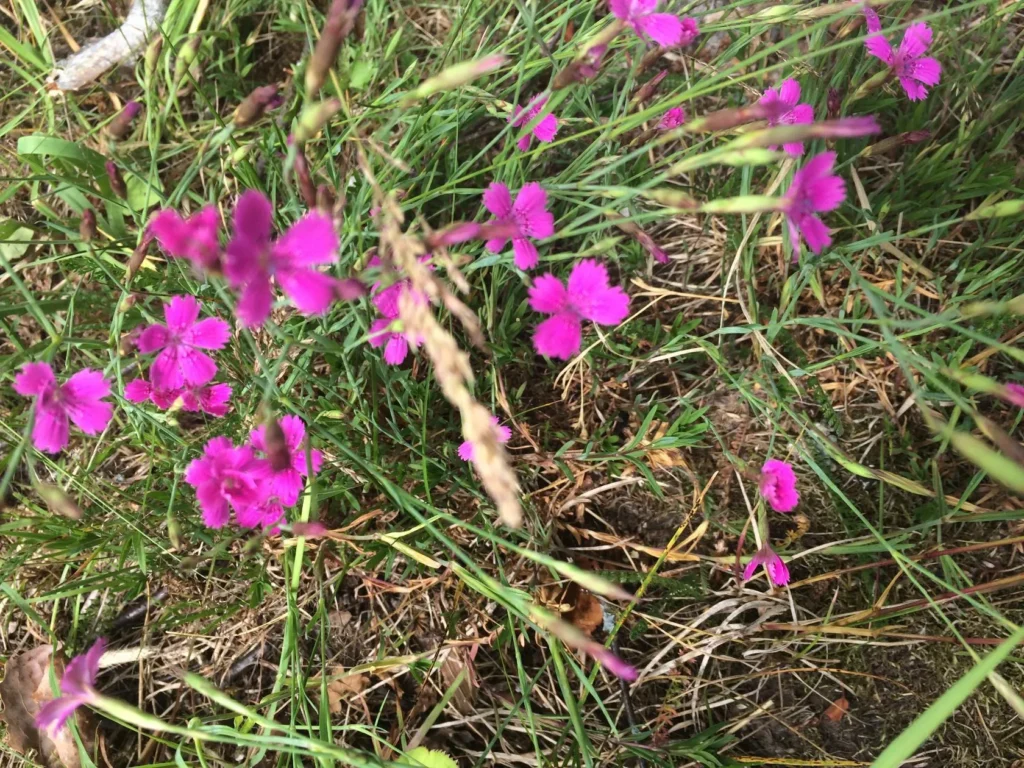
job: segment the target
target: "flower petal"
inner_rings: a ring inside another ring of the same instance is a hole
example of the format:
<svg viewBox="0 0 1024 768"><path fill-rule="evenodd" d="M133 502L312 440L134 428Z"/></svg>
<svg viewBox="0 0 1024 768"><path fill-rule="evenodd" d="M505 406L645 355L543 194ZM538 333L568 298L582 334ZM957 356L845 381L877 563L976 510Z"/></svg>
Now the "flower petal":
<svg viewBox="0 0 1024 768"><path fill-rule="evenodd" d="M179 363L177 347L168 347L161 352L152 363L150 370L150 379L152 387L164 390L180 389L184 386L185 380Z"/></svg>
<svg viewBox="0 0 1024 768"><path fill-rule="evenodd" d="M137 378L125 384L123 395L128 401L135 403L141 403L149 400L151 396L151 388L148 382L141 378Z"/></svg>
<svg viewBox="0 0 1024 768"><path fill-rule="evenodd" d="M800 217L796 222L798 228L808 246L815 254L819 254L831 244L830 231L820 218L812 214L807 214Z"/></svg>
<svg viewBox="0 0 1024 768"><path fill-rule="evenodd" d="M376 320L370 325L368 336L368 340L372 348L378 348L385 345L388 341L391 334L390 327L393 319L385 317Z"/></svg>
<svg viewBox="0 0 1024 768"><path fill-rule="evenodd" d="M894 66L895 58L891 46L886 38L881 35L873 35L866 38L865 43L865 47L869 55L876 57L890 67Z"/></svg>
<svg viewBox="0 0 1024 768"><path fill-rule="evenodd" d="M331 217L315 212L308 214L291 226L285 234L277 240L273 247L274 254L281 254L292 267L305 267L334 262L338 257L339 241Z"/></svg>
<svg viewBox="0 0 1024 768"><path fill-rule="evenodd" d="M228 323L218 318L210 317L195 323L183 336L184 343L194 347L213 350L218 350L224 347L230 338L231 332Z"/></svg>
<svg viewBox="0 0 1024 768"><path fill-rule="evenodd" d="M142 354L150 354L158 351L164 348L170 340L171 335L168 329L162 324L153 324L143 329L136 339L135 344L137 351Z"/></svg>
<svg viewBox="0 0 1024 768"><path fill-rule="evenodd" d="M460 444L457 451L459 458L465 461L472 461L474 454L474 447L471 441L467 440Z"/></svg>
<svg viewBox="0 0 1024 768"><path fill-rule="evenodd" d="M684 27L682 22L676 15L665 13L652 13L635 20L639 32L647 36L660 45L670 47L678 45L683 41L684 33Z"/></svg>
<svg viewBox="0 0 1024 768"><path fill-rule="evenodd" d="M607 271L604 265L594 260L587 259L580 262L574 267L568 282L568 293L571 306L583 317L603 325L617 325L628 316L629 298L621 288L609 286Z"/></svg>
<svg viewBox="0 0 1024 768"><path fill-rule="evenodd" d="M55 375L50 365L44 362L31 362L23 365L13 381L13 389L19 394L26 397L37 396L55 386Z"/></svg>
<svg viewBox="0 0 1024 768"><path fill-rule="evenodd" d="M555 314L563 311L567 308L568 296L565 286L561 280L551 274L538 276L529 290L529 305L534 311L546 314Z"/></svg>
<svg viewBox="0 0 1024 768"><path fill-rule="evenodd" d="M505 184L498 182L494 182L483 192L483 205L491 214L500 219L506 218L512 215L512 201L509 188Z"/></svg>
<svg viewBox="0 0 1024 768"><path fill-rule="evenodd" d="M791 109L796 106L800 99L801 93L801 86L797 80L791 78L783 81L779 87L779 100L784 104Z"/></svg>
<svg viewBox="0 0 1024 768"><path fill-rule="evenodd" d="M279 271L276 276L281 289L293 302L299 311L308 315L324 313L329 309L334 300L336 293L336 280L332 277L314 270L299 268Z"/></svg>
<svg viewBox="0 0 1024 768"><path fill-rule="evenodd" d="M61 408L51 403L40 401L36 409L32 435L33 445L39 450L50 453L58 453L67 445L69 437L69 425L67 413Z"/></svg>
<svg viewBox="0 0 1024 768"><path fill-rule="evenodd" d="M566 360L579 351L581 344L581 327L579 317L569 312L563 312L556 314L539 324L533 335L533 345L538 354L548 357Z"/></svg>
<svg viewBox="0 0 1024 768"><path fill-rule="evenodd" d="M272 218L273 210L269 199L262 193L256 190L246 190L240 197L236 204L233 218L235 232L254 242L255 245L265 245L269 243L272 230Z"/></svg>
<svg viewBox="0 0 1024 768"><path fill-rule="evenodd" d="M513 238L514 261L515 265L520 269L525 271L531 269L537 265L539 258L539 254L532 242L525 238Z"/></svg>
<svg viewBox="0 0 1024 768"><path fill-rule="evenodd" d="M906 30L899 51L900 56L906 59L915 59L920 57L926 52L932 41L932 30L926 23L912 23Z"/></svg>
<svg viewBox="0 0 1024 768"><path fill-rule="evenodd" d="M100 400L110 394L110 382L104 378L101 372L85 369L72 376L61 388L61 392L68 417L84 432L89 435L99 434L106 428L112 417L113 408L111 403Z"/></svg>
<svg viewBox="0 0 1024 768"><path fill-rule="evenodd" d="M399 334L392 334L387 343L385 348L384 357L385 362L390 365L399 365L403 363L407 356L409 347L408 343L403 335Z"/></svg>
<svg viewBox="0 0 1024 768"><path fill-rule="evenodd" d="M194 349L184 348L178 354L178 365L184 385L191 387L196 387L204 385L211 381L216 375L218 368L214 360L204 353Z"/></svg>
<svg viewBox="0 0 1024 768"><path fill-rule="evenodd" d="M926 85L933 86L939 83L941 76L942 68L940 62L933 58L929 57L925 57L914 61L912 69L908 72L908 76Z"/></svg>
<svg viewBox="0 0 1024 768"><path fill-rule="evenodd" d="M61 696L43 704L37 713L35 721L38 728L53 735L62 728L78 707L86 703L81 697L75 697Z"/></svg>
<svg viewBox="0 0 1024 768"><path fill-rule="evenodd" d="M200 304L194 296L189 295L173 296L164 306L164 314L167 328L172 334L181 335L186 331L197 321L200 311Z"/></svg>
<svg viewBox="0 0 1024 768"><path fill-rule="evenodd" d="M556 117L552 114L548 114L539 121L533 130L533 134L539 141L547 143L552 142L557 133L558 127L558 122Z"/></svg>
<svg viewBox="0 0 1024 768"><path fill-rule="evenodd" d="M246 284L236 307L236 315L245 327L251 328L262 324L270 314L273 301L273 292L269 276L264 272L260 276Z"/></svg>

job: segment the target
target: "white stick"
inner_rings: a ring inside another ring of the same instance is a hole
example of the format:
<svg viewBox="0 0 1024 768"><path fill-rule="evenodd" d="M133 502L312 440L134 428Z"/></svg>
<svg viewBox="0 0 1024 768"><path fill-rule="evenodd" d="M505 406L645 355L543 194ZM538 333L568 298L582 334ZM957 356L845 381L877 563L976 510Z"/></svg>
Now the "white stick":
<svg viewBox="0 0 1024 768"><path fill-rule="evenodd" d="M136 56L145 45L148 38L164 17L166 0L134 0L122 26L101 39L89 44L73 55L59 63L52 79L60 91L74 91L87 86L110 69Z"/></svg>

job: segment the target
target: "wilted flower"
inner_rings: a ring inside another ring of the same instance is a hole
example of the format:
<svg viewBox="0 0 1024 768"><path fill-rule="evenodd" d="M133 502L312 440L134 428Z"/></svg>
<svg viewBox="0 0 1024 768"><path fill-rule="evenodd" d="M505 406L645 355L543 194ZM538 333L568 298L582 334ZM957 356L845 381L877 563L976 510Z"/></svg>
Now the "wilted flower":
<svg viewBox="0 0 1024 768"><path fill-rule="evenodd" d="M39 450L56 454L67 445L69 438L69 421L75 423L86 435L97 435L106 428L112 417L112 405L102 400L110 394L110 383L99 371L85 369L73 375L62 385L57 384L54 373L50 365L44 362L25 363L13 381L13 388L19 395L36 398L36 405L32 435L33 444Z"/></svg>
<svg viewBox="0 0 1024 768"><path fill-rule="evenodd" d="M793 468L789 463L774 459L768 459L763 466L759 482L759 491L773 509L778 512L790 512L795 508L799 500L799 494L796 488L796 478Z"/></svg>
<svg viewBox="0 0 1024 768"><path fill-rule="evenodd" d="M148 230L168 255L189 260L200 270L216 272L220 270L221 252L218 236L220 218L216 207L209 205L187 219L183 219L179 213L172 209L165 209L156 214L149 226Z"/></svg>
<svg viewBox="0 0 1024 768"><path fill-rule="evenodd" d="M528 150L531 141L531 135L541 142L546 143L553 141L558 129L558 121L554 114L549 113L538 122L531 130L517 142L517 147L522 151ZM546 95L534 99L526 109L516 105L512 116L508 120L515 127L520 127L533 121L541 112L547 100Z"/></svg>
<svg viewBox="0 0 1024 768"><path fill-rule="evenodd" d="M230 328L225 321L213 317L199 320L200 304L194 296L174 296L164 307L165 324L154 324L147 327L140 333L136 341L136 347L141 354L159 353L151 368L151 380L154 387L164 390L174 390L186 387L196 387L208 383L216 375L217 366L213 359L200 350L218 350L225 346L230 338Z"/></svg>
<svg viewBox="0 0 1024 768"><path fill-rule="evenodd" d="M53 734L62 728L78 707L91 704L100 698L95 686L100 660L105 650L107 642L104 638L98 638L86 653L75 657L67 664L60 680L60 690L62 695L43 704L36 716L36 724L39 729Z"/></svg>
<svg viewBox="0 0 1024 768"><path fill-rule="evenodd" d="M233 122L236 128L248 127L262 118L266 111L277 107L284 103L283 97L279 95L277 84L256 87L239 105L236 109L233 116Z"/></svg>
<svg viewBox="0 0 1024 768"><path fill-rule="evenodd" d="M547 198L545 190L535 181L522 186L513 204L509 187L499 182L494 182L484 192L483 203L487 210L495 216L498 223L515 225L516 235L512 237L515 265L524 271L536 266L540 255L530 239L543 239L554 234L554 217L546 209ZM501 252L509 238L496 237L486 241L486 248L495 253Z"/></svg>
<svg viewBox="0 0 1024 768"><path fill-rule="evenodd" d="M675 107L669 109L664 113L657 126L659 130L665 131L677 128L684 124L686 120L686 111L681 107Z"/></svg>
<svg viewBox="0 0 1024 768"><path fill-rule="evenodd" d="M831 172L837 155L833 152L825 152L812 158L794 174L793 180L785 196L786 204L785 213L794 262L799 258L801 235L815 254L820 254L823 249L831 244L830 231L817 214L835 209L844 201L846 193L843 180Z"/></svg>
<svg viewBox="0 0 1024 768"><path fill-rule="evenodd" d="M79 235L83 242L89 242L95 238L97 233L97 222L95 212L92 208L85 208L82 212L79 228Z"/></svg>
<svg viewBox="0 0 1024 768"><path fill-rule="evenodd" d="M215 437L206 444L203 455L189 464L184 475L185 482L194 487L205 524L211 528L222 528L228 521L231 508L237 513L264 502L266 496L263 485L268 473L268 468L265 462L258 460L249 446L235 447L227 437Z"/></svg>
<svg viewBox="0 0 1024 768"><path fill-rule="evenodd" d="M771 581L777 586L785 586L790 581L790 574L788 568L779 555L772 550L766 543L754 556L747 565L743 574L743 580L746 581L752 578L759 566L764 566Z"/></svg>
<svg viewBox="0 0 1024 768"><path fill-rule="evenodd" d="M580 350L583 319L603 325L617 325L627 317L629 309L629 297L621 288L609 286L606 267L595 260L583 260L575 265L568 280L568 287L552 274L541 275L529 290L529 306L535 311L553 316L539 324L533 335L533 344L538 354L559 359L567 359Z"/></svg>
<svg viewBox="0 0 1024 768"><path fill-rule="evenodd" d="M306 429L301 419L293 415L285 415L279 419L278 423L283 434L283 448L285 452L286 465L279 469L273 468L269 477L269 495L276 497L286 506L294 505L302 492L303 480L307 475L307 464L305 446ZM251 432L250 439L253 447L257 452L268 453L267 427L264 424ZM322 452L316 449L311 449L312 470L314 475L319 472L323 457Z"/></svg>
<svg viewBox="0 0 1024 768"><path fill-rule="evenodd" d="M141 111L142 107L139 102L132 100L125 104L123 108L110 122L106 127L106 132L109 137L116 139L121 139L130 134L132 127L132 123Z"/></svg>
<svg viewBox="0 0 1024 768"><path fill-rule="evenodd" d="M771 88L767 89L759 101L761 105L771 110L767 121L769 127L781 125L806 124L814 121L813 106L809 104L798 104L801 94L801 87L795 79L787 79L781 83L778 90ZM785 152L791 155L801 155L804 150L803 142L791 142L783 145ZM769 149L777 149L773 144Z"/></svg>
<svg viewBox="0 0 1024 768"><path fill-rule="evenodd" d="M364 0L333 0L327 15L324 26L307 66L305 77L307 96L313 95L326 81L329 72L336 62L341 44L352 30Z"/></svg>
<svg viewBox="0 0 1024 768"><path fill-rule="evenodd" d="M492 417L491 420L495 427L496 435L498 443L507 443L511 437L511 430L508 426L500 425L498 417ZM458 447L458 456L465 461L472 461L474 454L474 446L471 441L466 440Z"/></svg>
<svg viewBox="0 0 1024 768"><path fill-rule="evenodd" d="M671 13L655 13L659 0L609 0L609 7L613 15L631 27L639 36L649 38L662 46L687 45L695 39L699 32L696 22L690 18L681 19Z"/></svg>
<svg viewBox="0 0 1024 768"><path fill-rule="evenodd" d="M234 235L226 250L225 273L232 287L240 293L236 312L243 325L250 327L261 325L269 315L274 296L273 285L274 281L289 296L300 311L306 314L319 314L327 311L337 294L337 280L312 268L318 265L334 262L337 258L338 240L331 218L319 212L309 212L276 241L272 241L272 210L270 201L258 190L246 190L239 199L234 212Z"/></svg>
<svg viewBox="0 0 1024 768"><path fill-rule="evenodd" d="M105 169L111 189L116 196L122 199L127 199L127 188L126 183L119 169L111 159L105 162Z"/></svg>
<svg viewBox="0 0 1024 768"><path fill-rule="evenodd" d="M908 97L912 101L924 100L928 94L928 87L937 85L941 77L941 65L936 59L923 56L932 42L932 31L928 25L923 23L911 24L906 30L898 50L894 52L888 40L879 33L881 25L873 11L867 7L865 12L868 16L868 28L871 33L865 40L865 46L869 54L883 61L896 75Z"/></svg>

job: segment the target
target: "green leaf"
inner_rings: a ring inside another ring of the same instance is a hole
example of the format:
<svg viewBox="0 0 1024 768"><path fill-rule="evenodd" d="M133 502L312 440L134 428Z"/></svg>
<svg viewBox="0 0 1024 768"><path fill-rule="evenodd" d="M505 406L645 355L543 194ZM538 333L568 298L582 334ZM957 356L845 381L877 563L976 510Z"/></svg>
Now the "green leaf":
<svg viewBox="0 0 1024 768"><path fill-rule="evenodd" d="M996 480L1017 493L1024 493L1024 468L1009 458L991 448L983 441L965 432L954 431L950 436L950 441L956 450L978 466Z"/></svg>
<svg viewBox="0 0 1024 768"><path fill-rule="evenodd" d="M350 73L349 87L353 90L360 91L365 89L372 79L377 68L371 63L363 60L361 60L354 63Z"/></svg>
<svg viewBox="0 0 1024 768"><path fill-rule="evenodd" d="M104 173L105 160L101 154L78 143L54 137L35 134L19 138L17 145L17 153L22 156L45 156L65 159L77 165L92 169L98 175Z"/></svg>
<svg viewBox="0 0 1024 768"><path fill-rule="evenodd" d="M406 753L407 759L414 763L418 763L426 768L459 768L455 760L444 752L439 750L432 750L421 746L413 749Z"/></svg>

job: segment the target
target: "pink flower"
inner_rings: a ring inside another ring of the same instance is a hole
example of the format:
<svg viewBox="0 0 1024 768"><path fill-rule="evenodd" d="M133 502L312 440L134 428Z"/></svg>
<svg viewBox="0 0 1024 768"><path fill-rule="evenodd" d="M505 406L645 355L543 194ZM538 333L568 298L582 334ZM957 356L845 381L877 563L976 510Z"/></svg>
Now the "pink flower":
<svg viewBox="0 0 1024 768"><path fill-rule="evenodd" d="M279 469L270 468L268 495L278 498L283 505L290 506L296 503L302 491L303 485L303 478L307 476L307 466L305 446L306 429L301 419L293 415L284 415L278 422L284 435L287 454L287 465ZM253 448L258 452L267 453L266 434L266 426L261 426L251 432L250 437ZM314 476L321 468L323 456L321 451L314 449L310 452Z"/></svg>
<svg viewBox="0 0 1024 768"><path fill-rule="evenodd" d="M505 444L511 439L511 430L508 426L500 425L498 418L492 416L491 420L496 429L496 436L498 443ZM471 441L466 440L458 447L458 456L465 461L472 461L474 456L474 447Z"/></svg>
<svg viewBox="0 0 1024 768"><path fill-rule="evenodd" d="M941 77L941 65L936 59L923 56L932 42L932 31L928 25L923 23L911 24L906 30L898 50L894 52L888 40L879 33L881 25L875 12L866 7L869 35L865 41L865 46L869 54L881 60L895 73L908 97L912 101L924 100L928 94L928 87L937 85Z"/></svg>
<svg viewBox="0 0 1024 768"><path fill-rule="evenodd" d="M85 369L73 375L62 385L57 384L54 373L49 364L42 362L24 364L13 382L13 389L22 396L36 398L36 407L31 440L38 450L56 454L67 445L69 438L69 420L90 436L99 434L106 428L112 417L113 408L111 404L102 400L110 394L110 383L99 371Z"/></svg>
<svg viewBox="0 0 1024 768"><path fill-rule="evenodd" d="M216 375L217 366L213 359L200 350L218 350L226 345L230 337L230 328L226 322L217 318L199 320L200 304L193 296L174 296L164 307L165 324L154 324L147 327L141 332L136 341L136 347L141 354L160 352L151 367L151 380L154 387L164 390L172 390L206 384Z"/></svg>
<svg viewBox="0 0 1024 768"><path fill-rule="evenodd" d="M75 657L68 663L61 677L60 686L61 696L43 704L36 716L36 727L53 734L62 728L78 707L91 704L100 698L95 686L100 660L105 650L107 642L104 638L98 638L86 653Z"/></svg>
<svg viewBox="0 0 1024 768"><path fill-rule="evenodd" d="M559 359L567 359L580 350L582 325L584 319L603 325L616 325L628 317L629 297L621 288L609 286L606 267L595 260L583 260L575 265L570 275L567 287L551 273L537 278L529 292L530 307L535 311L553 316L539 324L533 335L533 343L538 354Z"/></svg>
<svg viewBox="0 0 1024 768"><path fill-rule="evenodd" d="M242 509L236 510L236 518L239 525L245 528L262 528L269 534L276 534L279 530L279 525L285 517L284 507L278 497L269 497Z"/></svg>
<svg viewBox="0 0 1024 768"><path fill-rule="evenodd" d="M664 131L671 130L679 127L686 122L686 111L681 107L674 107L666 111L663 115L657 126L658 129Z"/></svg>
<svg viewBox="0 0 1024 768"><path fill-rule="evenodd" d="M384 347L384 359L387 364L395 366L402 364L408 355L410 338L409 340L404 333L392 329L395 318L385 317L377 320L372 323L369 330L369 343L374 348ZM417 338L410 339L415 347L419 347L423 339Z"/></svg>
<svg viewBox="0 0 1024 768"><path fill-rule="evenodd" d="M654 12L658 4L658 0L609 0L609 7L613 15L627 24L640 36L649 38L661 46L687 45L695 39L699 31L696 22L690 18L681 19L673 14Z"/></svg>
<svg viewBox="0 0 1024 768"><path fill-rule="evenodd" d="M801 94L801 88L798 82L792 79L787 79L781 83L779 89L768 88L758 103L768 108L770 112L767 122L769 127L783 125L808 124L814 121L813 106L809 104L798 104ZM802 154L804 150L803 142L791 142L783 145L785 152L791 155L797 156ZM768 148L774 150L777 146L772 146Z"/></svg>
<svg viewBox="0 0 1024 768"><path fill-rule="evenodd" d="M413 288L411 280L407 278L403 278L383 288L380 279L371 286L371 300L379 312L386 318L397 318L399 313L398 308L398 301L403 292L407 291L419 302L426 305L428 298L423 292ZM382 263L379 256L375 254L367 263L367 267L380 267ZM429 265L431 271L434 267L428 263L432 260L430 254L423 254L418 259L420 263Z"/></svg>
<svg viewBox="0 0 1024 768"><path fill-rule="evenodd" d="M519 150L523 151L527 150L531 142L531 135L541 142L546 143L553 141L558 129L558 120L553 114L548 114L537 123L528 134L522 137L517 143ZM529 123L540 114L547 100L547 96L541 96L534 99L526 109L516 105L512 116L508 120L515 127L520 127Z"/></svg>
<svg viewBox="0 0 1024 768"><path fill-rule="evenodd" d="M1014 405L1024 408L1024 385L1016 383L1006 383L1004 391L1004 398L1009 402Z"/></svg>
<svg viewBox="0 0 1024 768"><path fill-rule="evenodd" d="M776 586L785 586L790 581L790 574L788 568L779 555L774 552L766 543L755 555L747 565L743 574L743 581L751 579L759 566L765 566L770 579Z"/></svg>
<svg viewBox="0 0 1024 768"><path fill-rule="evenodd" d="M578 65L578 74L584 79L588 79L596 76L599 71L603 57L607 51L608 46L605 44L598 44L588 48Z"/></svg>
<svg viewBox="0 0 1024 768"><path fill-rule="evenodd" d="M793 468L789 463L774 459L768 459L763 466L759 482L759 491L773 509L778 512L790 512L795 508L799 500L799 494L796 488L796 478Z"/></svg>
<svg viewBox="0 0 1024 768"><path fill-rule="evenodd" d="M795 262L799 257L801 235L814 254L820 254L824 248L831 244L830 230L816 214L836 209L846 197L844 182L840 177L831 173L836 157L835 152L826 152L815 156L794 174L793 180L785 196L786 204L784 211L787 218L788 232Z"/></svg>
<svg viewBox="0 0 1024 768"><path fill-rule="evenodd" d="M226 250L225 273L233 288L239 291L237 314L244 326L253 327L261 325L269 315L274 297L273 282L290 298L303 314L321 314L329 308L337 294L337 280L312 268L318 265L336 261L339 243L330 217L318 212L311 212L298 221L276 241L272 241L272 210L270 201L257 190L247 190L239 199L234 212L234 235Z"/></svg>
<svg viewBox="0 0 1024 768"><path fill-rule="evenodd" d="M514 225L517 234L512 237L515 265L522 270L532 269L538 262L539 254L531 239L543 239L554 234L554 217L546 210L547 198L545 190L536 182L528 183L521 188L513 205L509 188L500 182L493 182L483 194L483 204L497 219L497 223ZM497 237L486 241L486 248L495 253L501 252L507 242L507 238Z"/></svg>
<svg viewBox="0 0 1024 768"><path fill-rule="evenodd" d="M170 209L162 210L154 217L149 226L149 232L168 255L189 260L202 271L220 271L221 251L218 238L219 216L217 209L213 205L205 207L187 219L183 219L177 211Z"/></svg>
<svg viewBox="0 0 1024 768"><path fill-rule="evenodd" d="M228 384L220 383L173 390L154 389L148 382L140 378L126 383L123 396L132 403L140 403L149 400L162 410L169 410L180 397L182 404L182 409L189 412L202 412L219 418L227 414L229 401L233 390Z"/></svg>
<svg viewBox="0 0 1024 768"><path fill-rule="evenodd" d="M609 671L613 675L627 681L635 681L638 677L638 672L636 668L624 661L613 652L605 648L597 643L592 644L588 644L587 651L592 655L594 659Z"/></svg>
<svg viewBox="0 0 1024 768"><path fill-rule="evenodd" d="M237 513L263 502L266 496L264 485L269 469L265 462L257 460L250 446L235 447L227 437L215 437L206 444L203 456L192 461L187 467L184 478L187 483L195 488L205 524L211 528L220 528L227 524L232 507Z"/></svg>
<svg viewBox="0 0 1024 768"><path fill-rule="evenodd" d="M327 527L323 523L317 522L300 522L291 523L290 529L293 536L300 536L308 538L312 538L326 535L328 531Z"/></svg>

